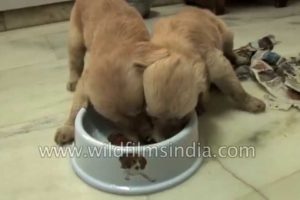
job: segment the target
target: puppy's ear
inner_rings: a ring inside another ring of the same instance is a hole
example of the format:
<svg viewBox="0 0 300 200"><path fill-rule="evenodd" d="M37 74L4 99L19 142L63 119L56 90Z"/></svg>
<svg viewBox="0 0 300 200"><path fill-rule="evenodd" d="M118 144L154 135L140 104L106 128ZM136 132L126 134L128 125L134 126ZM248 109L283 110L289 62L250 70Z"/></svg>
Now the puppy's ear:
<svg viewBox="0 0 300 200"><path fill-rule="evenodd" d="M167 49L160 47L149 42L141 42L137 44L135 51L134 65L140 68L145 68L150 65L157 61L166 57L170 54L169 53Z"/></svg>

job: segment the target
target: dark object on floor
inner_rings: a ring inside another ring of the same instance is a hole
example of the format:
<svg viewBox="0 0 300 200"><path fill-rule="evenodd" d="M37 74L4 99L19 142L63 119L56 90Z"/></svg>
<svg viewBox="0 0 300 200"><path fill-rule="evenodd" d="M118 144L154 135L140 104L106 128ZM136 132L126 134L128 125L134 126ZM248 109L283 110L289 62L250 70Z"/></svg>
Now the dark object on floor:
<svg viewBox="0 0 300 200"><path fill-rule="evenodd" d="M258 44L260 49L263 50L273 50L274 46L274 42L272 40L272 35L267 35L269 36L266 36L258 40Z"/></svg>
<svg viewBox="0 0 300 200"><path fill-rule="evenodd" d="M127 0L128 3L137 9L144 18L146 18L150 15L151 9L153 2L153 0Z"/></svg>
<svg viewBox="0 0 300 200"><path fill-rule="evenodd" d="M282 7L286 7L287 5L288 0L274 0L274 3L275 7L279 7L278 8Z"/></svg>
<svg viewBox="0 0 300 200"><path fill-rule="evenodd" d="M224 14L225 12L226 0L184 0L186 4L191 5L195 5L200 7L207 8L211 10L218 15ZM274 3L275 7L283 7L287 6L287 4L288 0L274 0Z"/></svg>
<svg viewBox="0 0 300 200"><path fill-rule="evenodd" d="M213 12L219 15L224 14L225 12L225 0L184 0L187 5L193 5L212 10Z"/></svg>

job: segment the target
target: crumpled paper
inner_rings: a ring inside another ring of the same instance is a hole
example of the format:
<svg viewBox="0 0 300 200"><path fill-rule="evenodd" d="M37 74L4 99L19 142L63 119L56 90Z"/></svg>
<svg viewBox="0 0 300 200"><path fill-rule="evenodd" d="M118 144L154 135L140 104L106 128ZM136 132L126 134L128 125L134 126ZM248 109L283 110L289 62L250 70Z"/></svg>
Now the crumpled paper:
<svg viewBox="0 0 300 200"><path fill-rule="evenodd" d="M268 35L254 42L252 42L236 50L234 52L248 62L236 68L236 72L240 80L244 80L251 76L269 93L264 96L264 98L267 104L270 108L282 110L288 110L292 107L300 108L300 56L287 59L273 51L274 46L278 43L273 35Z"/></svg>

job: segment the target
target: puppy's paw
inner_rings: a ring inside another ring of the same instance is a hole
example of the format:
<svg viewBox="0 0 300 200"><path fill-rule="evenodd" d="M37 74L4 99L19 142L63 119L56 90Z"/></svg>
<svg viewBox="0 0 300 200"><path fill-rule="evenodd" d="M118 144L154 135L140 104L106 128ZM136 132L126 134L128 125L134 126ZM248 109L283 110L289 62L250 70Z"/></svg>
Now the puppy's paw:
<svg viewBox="0 0 300 200"><path fill-rule="evenodd" d="M262 101L254 97L249 96L249 97L245 102L243 106L242 104L242 108L246 111L254 113L260 113L265 111L266 109L266 104Z"/></svg>
<svg viewBox="0 0 300 200"><path fill-rule="evenodd" d="M55 137L55 141L58 145L62 146L70 143L73 142L74 138L74 128L73 126L69 126L65 125L57 129L57 131Z"/></svg>
<svg viewBox="0 0 300 200"><path fill-rule="evenodd" d="M70 81L68 82L66 87L68 91L73 92L76 90L77 82L79 81Z"/></svg>

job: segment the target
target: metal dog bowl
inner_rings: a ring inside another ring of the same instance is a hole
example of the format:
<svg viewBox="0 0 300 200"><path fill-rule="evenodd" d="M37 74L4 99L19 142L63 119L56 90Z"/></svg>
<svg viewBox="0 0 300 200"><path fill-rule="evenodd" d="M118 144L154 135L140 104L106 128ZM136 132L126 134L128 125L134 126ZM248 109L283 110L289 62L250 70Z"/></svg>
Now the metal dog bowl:
<svg viewBox="0 0 300 200"><path fill-rule="evenodd" d="M180 133L169 139L159 143L143 146L132 146L122 147L110 145L107 138L111 131L111 125L108 121L101 117L97 116L92 112L82 109L77 116L75 126L75 141L74 146L80 151L80 155L71 158L72 167L78 176L84 181L94 187L104 191L119 194L135 195L151 193L172 187L182 182L193 174L199 167L202 162L203 158L191 152L199 150L198 141L198 123L196 114L194 114L192 119Z"/></svg>

